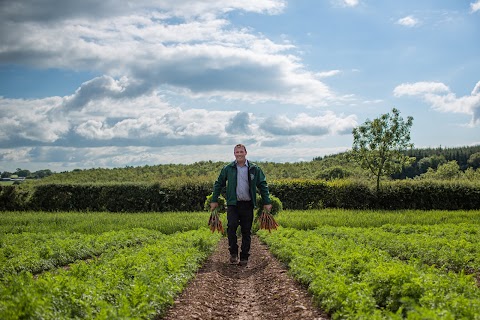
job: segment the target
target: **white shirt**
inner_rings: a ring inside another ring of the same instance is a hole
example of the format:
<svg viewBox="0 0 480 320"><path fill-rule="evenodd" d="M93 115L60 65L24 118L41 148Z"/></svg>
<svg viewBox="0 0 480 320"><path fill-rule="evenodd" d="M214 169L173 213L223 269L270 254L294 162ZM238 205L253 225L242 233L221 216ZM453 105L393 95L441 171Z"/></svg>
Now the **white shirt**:
<svg viewBox="0 0 480 320"><path fill-rule="evenodd" d="M249 191L248 169L248 161L246 160L244 165L242 166L236 165L237 171L237 183L236 190L237 200L240 201L250 201L251 199Z"/></svg>

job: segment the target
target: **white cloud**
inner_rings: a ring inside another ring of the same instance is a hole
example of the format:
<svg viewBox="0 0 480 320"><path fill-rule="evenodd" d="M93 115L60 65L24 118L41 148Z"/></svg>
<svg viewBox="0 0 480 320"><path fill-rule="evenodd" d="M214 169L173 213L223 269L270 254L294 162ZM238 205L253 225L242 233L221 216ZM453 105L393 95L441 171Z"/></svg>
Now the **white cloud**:
<svg viewBox="0 0 480 320"><path fill-rule="evenodd" d="M209 0L143 0L119 3L112 0L99 1L47 0L40 2L21 0L13 2L0 2L0 41L2 45L1 59L3 64L44 69L87 71L99 76L85 82L70 95L29 100L0 98L0 160L14 163L26 158L54 170L70 163L68 168L106 167L152 163L185 163L197 161L199 153L207 160L221 159L220 150L246 138L249 145L276 146L275 154L285 152L284 146L327 135L346 135L356 123L355 116L335 115L332 111L316 116L303 113L293 119L279 117L266 120L268 112L260 110L263 105L274 108L280 104L302 108L332 106L350 99L350 95L340 95L322 82L323 78L339 75L340 70L333 70L317 73L307 70L296 47L287 41L275 42L255 30L237 27L231 24L226 13L234 11L278 15L285 7L287 2L280 0L213 1ZM297 147L299 153L286 155L277 161L294 161L304 156L308 160L320 154L313 150ZM345 6L356 7L360 1L342 1ZM218 111L214 108L223 104L229 104L228 111ZM187 146L197 150L197 155L187 151ZM282 121L288 124L286 130L281 129ZM246 102L235 108L236 101ZM230 146L227 154L231 156Z"/></svg>
<svg viewBox="0 0 480 320"><path fill-rule="evenodd" d="M398 97L406 95L415 96L420 96L424 99L426 103L430 104L432 108L438 111L465 114L472 116L472 120L471 125L480 124L480 80L475 86L470 95L457 98L455 94L451 92L449 88L444 83L430 82L421 82L410 84L404 84L397 86L394 90L394 95Z"/></svg>
<svg viewBox="0 0 480 320"><path fill-rule="evenodd" d="M296 117L293 121L286 118L279 117L267 120L254 114L236 111L218 111L199 108L182 108L173 106L167 102L161 91L155 91L137 96L132 93L136 88L128 78L114 79L107 76L102 76L83 83L71 96L29 100L0 98L0 107L3 111L0 117L0 142L2 147L15 146L30 146L36 141L46 145L57 146L66 145L79 147L107 145L130 146L157 146L207 144L213 141L220 143L243 136L250 131L254 141L261 141L261 136L267 133L271 141L275 135L284 136L338 134L348 133L356 123L354 116L340 117L331 112L326 112L323 116L313 117L303 113ZM296 92L296 98L304 96L304 102L311 102L308 92ZM288 102L288 96L280 98ZM290 81L302 81L302 79L294 79ZM311 85L315 89L315 81Z"/></svg>
<svg viewBox="0 0 480 320"><path fill-rule="evenodd" d="M344 99L334 92L315 75L305 70L299 58L292 53L296 48L287 42L276 43L248 29L236 29L218 15L228 11L240 10L274 14L282 11L285 5L284 1L232 1L222 2L206 1L162 1L158 2L142 1L133 5L131 12L123 8L112 8L113 2L108 1L103 5L93 5L94 10L105 11L89 18L92 8L68 1L57 8L60 16L55 23L39 22L48 19L42 15L52 16L48 11L22 1L18 7L25 11L15 11L17 7L4 4L5 12L11 12L3 26L6 31L0 35L5 63L33 65L40 68L59 68L92 71L110 76L92 79L92 83L85 83L72 98L71 107L80 107L87 103L83 96L84 91L107 90L114 96L140 95L166 85L182 90L194 97L222 97L226 99L237 99L253 103L267 101L324 106L334 101ZM67 9L73 5L79 12L70 14ZM54 1L45 1L45 7L54 7ZM172 17L179 19L174 23L170 22ZM129 90L124 92L127 84Z"/></svg>
<svg viewBox="0 0 480 320"><path fill-rule="evenodd" d="M404 95L419 95L427 93L435 93L450 92L449 88L445 84L437 82L417 82L412 84L410 83L402 84L398 86L394 89L394 95L398 97Z"/></svg>
<svg viewBox="0 0 480 320"><path fill-rule="evenodd" d="M274 135L285 136L307 135L308 136L323 136L329 134L343 134L350 133L353 128L357 125L356 116L352 115L343 118L336 115L332 112L328 112L322 116L312 116L302 113L291 119L284 115L276 116L265 120L261 126L262 130Z"/></svg>
<svg viewBox="0 0 480 320"><path fill-rule="evenodd" d="M62 100L58 97L34 100L12 99L6 99L0 96L0 109L3 113L0 117L0 145L4 145L9 141L22 141L27 140L41 142L51 142L55 141L68 132L69 129L68 120L58 115L58 109Z"/></svg>
<svg viewBox="0 0 480 320"><path fill-rule="evenodd" d="M234 0L213 1L209 0L178 0L174 1L166 0L139 0L132 2L120 2L112 0L99 1L91 0L80 1L70 0L66 0L59 2L55 0L45 0L41 2L33 2L25 0L20 0L13 2L1 2L0 18L5 21L18 21L22 22L29 21L55 21L86 17L91 17L92 19L105 18L122 15L143 13L146 11L152 11L157 13L159 17L165 18L176 17L182 17L191 19L195 17L206 17L225 13L237 10L260 13L275 14L282 12L286 5L283 0L265 0L261 1L253 0L238 1Z"/></svg>
<svg viewBox="0 0 480 320"><path fill-rule="evenodd" d="M315 77L320 79L330 77L332 77L341 73L341 71L339 70L331 70L327 71L321 72L315 74Z"/></svg>
<svg viewBox="0 0 480 320"><path fill-rule="evenodd" d="M414 17L410 15L400 19L397 22L397 24L409 27L413 27L419 24L419 20Z"/></svg>
<svg viewBox="0 0 480 320"><path fill-rule="evenodd" d="M471 93L472 96L480 95L480 81L478 82L477 83Z"/></svg>
<svg viewBox="0 0 480 320"><path fill-rule="evenodd" d="M471 12L473 13L479 11L480 9L480 0L475 1L477 2L471 3L470 4Z"/></svg>
<svg viewBox="0 0 480 320"><path fill-rule="evenodd" d="M21 162L27 162L31 159L30 154L30 153L32 149L31 147L23 147L25 148L6 149L0 150L0 159L1 161L18 163Z"/></svg>
<svg viewBox="0 0 480 320"><path fill-rule="evenodd" d="M358 0L340 0L340 4L345 7L354 7L358 5L360 1Z"/></svg>

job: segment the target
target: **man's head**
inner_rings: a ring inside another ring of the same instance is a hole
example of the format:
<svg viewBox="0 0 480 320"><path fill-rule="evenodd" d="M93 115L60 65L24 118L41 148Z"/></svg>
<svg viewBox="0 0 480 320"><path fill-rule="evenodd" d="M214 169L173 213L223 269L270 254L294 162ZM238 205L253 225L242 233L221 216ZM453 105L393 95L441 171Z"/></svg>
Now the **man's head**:
<svg viewBox="0 0 480 320"><path fill-rule="evenodd" d="M242 144L237 144L234 148L234 155L237 162L237 163L242 164L246 163L245 162L246 157L247 153L246 147Z"/></svg>

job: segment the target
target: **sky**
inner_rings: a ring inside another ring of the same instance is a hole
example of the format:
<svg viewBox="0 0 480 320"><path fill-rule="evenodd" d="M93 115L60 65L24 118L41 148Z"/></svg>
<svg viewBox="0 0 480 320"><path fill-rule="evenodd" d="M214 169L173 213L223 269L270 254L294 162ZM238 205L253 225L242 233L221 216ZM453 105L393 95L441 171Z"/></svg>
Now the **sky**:
<svg viewBox="0 0 480 320"><path fill-rule="evenodd" d="M204 161L229 161L234 159L233 148L238 142L247 145L248 159L253 161L298 162L350 150L353 142L352 129L396 108L404 119L412 115L411 141L416 148L458 147L480 144L480 0L241 0L143 0L129 1L18 0L0 2L0 171L14 172L18 168L34 171L46 169L58 172L92 168L110 168Z"/></svg>

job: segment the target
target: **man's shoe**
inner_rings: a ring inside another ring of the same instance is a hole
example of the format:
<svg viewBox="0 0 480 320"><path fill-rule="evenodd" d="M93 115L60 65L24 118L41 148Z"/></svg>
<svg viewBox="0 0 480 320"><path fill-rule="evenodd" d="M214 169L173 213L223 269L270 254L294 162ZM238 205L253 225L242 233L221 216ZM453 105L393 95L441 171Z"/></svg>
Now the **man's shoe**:
<svg viewBox="0 0 480 320"><path fill-rule="evenodd" d="M247 266L248 262L248 260L240 260L239 265L242 266Z"/></svg>
<svg viewBox="0 0 480 320"><path fill-rule="evenodd" d="M238 262L238 256L236 255L231 254L230 257L230 264L237 264Z"/></svg>

